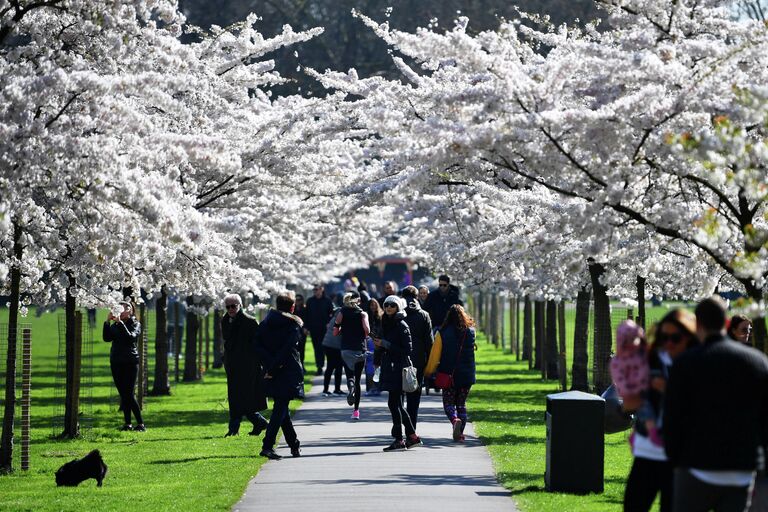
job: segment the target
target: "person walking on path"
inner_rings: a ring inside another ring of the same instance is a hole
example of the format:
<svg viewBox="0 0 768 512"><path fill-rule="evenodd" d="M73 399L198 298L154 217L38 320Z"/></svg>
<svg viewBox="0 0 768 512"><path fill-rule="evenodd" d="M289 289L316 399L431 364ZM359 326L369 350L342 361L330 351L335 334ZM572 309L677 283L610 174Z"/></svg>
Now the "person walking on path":
<svg viewBox="0 0 768 512"><path fill-rule="evenodd" d="M274 451L278 430L281 429L293 457L300 457L300 444L289 414L289 404L292 399L304 397L303 376L298 347L303 323L301 319L293 314L296 296L290 291L279 294L276 299L276 309L271 311L258 327L256 341L256 348L262 359L265 371L264 376L265 393L273 399L273 409L264 438L260 455L274 460L283 458Z"/></svg>
<svg viewBox="0 0 768 512"><path fill-rule="evenodd" d="M725 329L726 307L722 298L712 297L702 301L695 309L698 337L704 343L681 355L672 367L663 410L664 432L666 452L674 468L673 511L742 511L747 508L758 462L759 449L768 442L768 357L759 351L727 338Z"/></svg>
<svg viewBox="0 0 768 512"><path fill-rule="evenodd" d="M450 307L443 323L437 332L425 373L429 376L435 375L439 372L450 376L448 385L442 387L444 411L452 426L452 436L454 441L463 442L465 438L463 433L468 419L466 403L471 387L476 381L475 350L475 322L465 311L461 305L455 304Z"/></svg>
<svg viewBox="0 0 768 512"><path fill-rule="evenodd" d="M458 287L450 284L450 277L446 275L441 275L438 279L438 289L429 293L424 308L430 315L433 327L436 328L443 324L450 307L455 304L463 306L463 302L459 298L460 291Z"/></svg>
<svg viewBox="0 0 768 512"><path fill-rule="evenodd" d="M105 342L111 342L110 357L110 367L114 382L120 397L121 408L124 416L124 423L122 430L146 431L140 408L135 396L135 388L137 380L139 363L138 344L138 339L141 334L141 325L133 314L134 308L130 302L121 302L122 311L116 317L111 311L103 326L103 338ZM136 419L137 424L134 428L131 423L131 412Z"/></svg>
<svg viewBox="0 0 768 512"><path fill-rule="evenodd" d="M243 312L241 296L231 293L223 299L226 312L221 321L224 365L227 378L227 393L229 408L229 425L225 437L238 435L243 415L254 425L249 435L258 435L267 427L267 420L258 412L267 408L267 402L264 394L261 376L261 365L254 346L254 339L258 326L257 320Z"/></svg>
<svg viewBox="0 0 768 512"><path fill-rule="evenodd" d="M324 364L324 352L322 344L326 331L326 327L333 314L334 309L332 300L325 295L323 286L318 284L313 287L313 296L306 300L305 321L306 321L304 334L309 334L312 340L317 370L315 375L322 375Z"/></svg>
<svg viewBox="0 0 768 512"><path fill-rule="evenodd" d="M732 339L740 342L748 346L751 346L750 340L753 327L750 319L744 315L738 314L732 316L728 324L727 334Z"/></svg>
<svg viewBox="0 0 768 512"><path fill-rule="evenodd" d="M418 299L418 290L413 286L406 286L402 292L402 297L407 303L405 320L409 327L412 341L412 351L411 358L413 366L417 369L418 388L414 391L406 394L407 410L413 426L417 428L418 412L422 394L422 385L424 378L424 371L429 357L433 342L433 335L431 319L428 313L421 309Z"/></svg>
<svg viewBox="0 0 768 512"><path fill-rule="evenodd" d="M370 328L367 314L359 307L360 299L359 293L353 290L345 294L343 298L343 307L335 316L334 335L341 335L341 354L347 379L347 386L348 390L347 399L348 404L354 407L351 419L360 420L359 408L361 392L361 378L364 367L367 348L366 339L370 333Z"/></svg>
<svg viewBox="0 0 768 512"><path fill-rule="evenodd" d="M658 433L664 430L662 414L664 397L670 370L674 361L688 349L699 344L695 333L696 323L693 313L680 309L668 312L655 327L654 339L648 351L649 383L643 395L622 395L624 409L633 412L644 407L653 423L642 421L635 422L635 428L630 438L631 447L634 458L625 489L624 500L624 511L629 512L648 512L657 497L660 493L660 512L668 512L672 510L673 490L673 469L665 454L663 436L659 438ZM655 432L647 427L655 427Z"/></svg>
<svg viewBox="0 0 768 512"><path fill-rule="evenodd" d="M341 336L334 334L335 328L335 316L342 308L336 308L326 327L326 332L322 344L324 350L326 361L326 366L323 378L323 389L322 396L326 397L330 397L334 395L343 395L344 393L341 389L341 381L343 361L341 355ZM334 390L332 394L329 390L330 382L332 377L334 378Z"/></svg>
<svg viewBox="0 0 768 512"><path fill-rule="evenodd" d="M391 280L389 281L385 281L383 287L383 296L377 299L380 305L383 307L385 300L390 296L398 296L398 290L399 292L398 286L396 282Z"/></svg>
<svg viewBox="0 0 768 512"><path fill-rule="evenodd" d="M423 444L415 431L407 411L403 405L402 371L404 367L408 365L412 344L410 332L405 319L405 300L393 295L386 298L384 302L384 316L382 320L382 333L380 338L374 338L374 345L383 348L381 356L380 388L389 392L388 403L393 423L391 434L394 440L384 451L393 451L402 450ZM403 440L403 426L408 440Z"/></svg>

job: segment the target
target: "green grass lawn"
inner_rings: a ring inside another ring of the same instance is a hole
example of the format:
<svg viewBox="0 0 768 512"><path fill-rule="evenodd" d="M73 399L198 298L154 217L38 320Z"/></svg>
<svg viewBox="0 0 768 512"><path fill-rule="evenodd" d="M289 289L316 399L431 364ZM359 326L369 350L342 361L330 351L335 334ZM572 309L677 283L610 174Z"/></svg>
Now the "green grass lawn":
<svg viewBox="0 0 768 512"><path fill-rule="evenodd" d="M487 343L481 333L478 337L477 368L477 384L472 388L468 403L468 412L477 432L490 451L499 482L511 491L521 510L534 512L590 511L621 511L624 486L632 460L627 439L628 432L605 436L605 491L601 494L578 495L546 492L544 488L546 433L544 418L547 394L560 392L556 381L542 381L539 372L528 370L528 361L516 361L513 355L505 353Z"/></svg>
<svg viewBox="0 0 768 512"><path fill-rule="evenodd" d="M54 387L58 349L58 324L60 311L22 320L33 325L33 379L31 471L0 477L0 510L12 510L228 510L239 499L250 478L257 473L264 460L257 456L261 439L245 435L250 428L246 420L241 437L222 438L227 426L226 381L223 370L208 369L202 382L172 384L172 397L146 397L144 416L148 429L145 433L119 432L122 421L108 366L109 345L101 342L99 327L94 334L93 357L93 387L82 394L92 396L90 408L84 407L94 426L84 431L85 438L67 442L53 439L52 421L57 403ZM604 494L574 495L544 492L545 440L544 412L546 395L558 391L558 382L543 382L538 371L528 371L528 363L490 345L481 334L478 341L478 382L471 393L468 408L476 429L492 455L498 478L512 492L522 511L583 511L619 510L631 459L625 433L606 436ZM76 488L56 488L53 474L63 463L98 447L110 469L103 488L96 489L93 479ZM311 347L308 343L307 368L314 367ZM7 309L0 309L0 323L7 321ZM15 462L19 467L20 446L16 445ZM150 349L150 367L155 357ZM103 321L105 311L97 319Z"/></svg>
<svg viewBox="0 0 768 512"><path fill-rule="evenodd" d="M92 406L93 427L84 431L84 439L61 441L53 439L52 418L56 410L54 387L58 346L58 311L35 318L33 313L23 321L33 325L33 359L31 468L27 473L17 469L12 475L0 477L0 510L46 510L146 510L229 510L242 494L248 482L258 471L265 460L257 455L261 447L261 437L247 436L251 424L245 419L238 437L222 438L227 430L226 378L223 369L208 369L202 382L172 384L172 397L146 397L144 415L147 431L143 433L117 431L122 424L122 413L117 411L117 396L112 383L108 360L109 344L102 342L99 328L107 312L100 312L94 336ZM65 462L84 455L97 447L109 468L104 486L98 490L93 479L75 488L56 488L53 473ZM20 444L16 443L14 466L20 468ZM8 309L1 308L0 323L7 322ZM150 349L150 362L155 357ZM306 352L312 360L311 349Z"/></svg>

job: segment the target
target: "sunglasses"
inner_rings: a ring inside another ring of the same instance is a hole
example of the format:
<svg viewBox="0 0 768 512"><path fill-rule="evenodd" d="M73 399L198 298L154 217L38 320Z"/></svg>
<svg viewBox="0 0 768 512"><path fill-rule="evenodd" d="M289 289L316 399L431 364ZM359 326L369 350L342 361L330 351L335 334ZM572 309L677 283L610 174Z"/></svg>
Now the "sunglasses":
<svg viewBox="0 0 768 512"><path fill-rule="evenodd" d="M396 304L390 303L388 303L383 306L386 308L397 308L398 306Z"/></svg>
<svg viewBox="0 0 768 512"><path fill-rule="evenodd" d="M440 282L439 287L444 288L442 287L447 287L450 285L446 283L441 283Z"/></svg>
<svg viewBox="0 0 768 512"><path fill-rule="evenodd" d="M234 309L238 309L239 305L235 304L230 304L225 306L227 310Z"/></svg>
<svg viewBox="0 0 768 512"><path fill-rule="evenodd" d="M667 334L663 333L659 333L657 337L660 343L665 343L668 341L674 344L680 343L685 337L680 333Z"/></svg>

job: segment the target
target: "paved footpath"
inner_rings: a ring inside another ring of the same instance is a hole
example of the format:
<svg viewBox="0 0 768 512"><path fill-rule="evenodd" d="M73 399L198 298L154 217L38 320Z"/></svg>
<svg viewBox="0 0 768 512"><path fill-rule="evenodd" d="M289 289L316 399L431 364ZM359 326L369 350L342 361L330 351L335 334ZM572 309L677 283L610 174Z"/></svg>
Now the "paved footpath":
<svg viewBox="0 0 768 512"><path fill-rule="evenodd" d="M318 512L348 510L374 512L379 510L453 512L496 512L517 510L509 492L497 483L488 451L475 436L471 422L466 429L467 441L461 445L451 440L451 426L443 414L440 394L422 395L417 430L425 445L402 452L381 452L390 442L391 417L387 407L386 394L379 397L363 397L361 404L361 421L350 420L351 409L344 396L322 398L317 376L312 390L294 418L294 424L302 446L302 457L291 458L288 448L282 441L275 450L286 457L278 461L268 461L248 486L244 495L234 507L233 511L285 511L310 510Z"/></svg>

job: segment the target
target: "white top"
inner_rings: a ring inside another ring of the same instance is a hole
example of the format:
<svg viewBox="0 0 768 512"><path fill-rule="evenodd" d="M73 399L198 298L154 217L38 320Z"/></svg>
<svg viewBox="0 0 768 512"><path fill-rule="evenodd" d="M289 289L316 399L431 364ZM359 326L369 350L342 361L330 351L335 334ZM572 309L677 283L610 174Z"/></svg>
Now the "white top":
<svg viewBox="0 0 768 512"><path fill-rule="evenodd" d="M648 437L635 432L633 447L633 454L635 457L658 461L667 461L666 454L664 448L653 443L651 441Z"/></svg>
<svg viewBox="0 0 768 512"><path fill-rule="evenodd" d="M725 470L721 471L703 470L691 468L689 470L694 477L703 482L711 485L745 487L751 485L755 475L755 471L747 471Z"/></svg>

